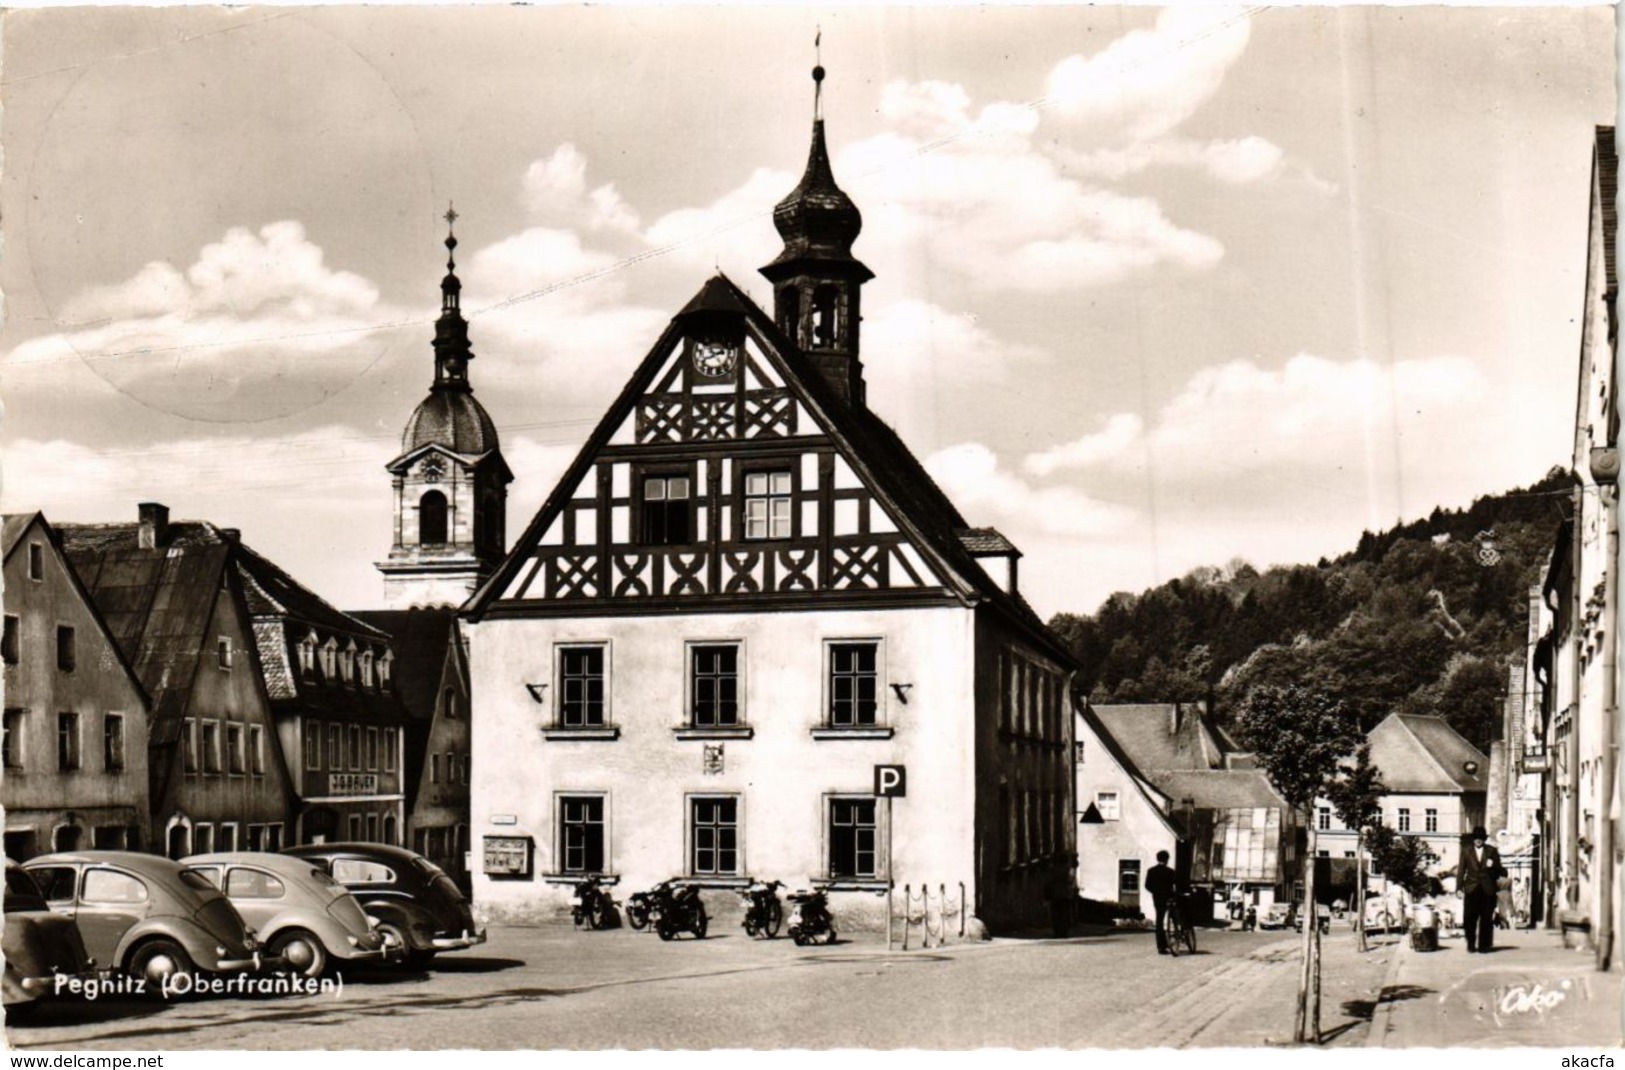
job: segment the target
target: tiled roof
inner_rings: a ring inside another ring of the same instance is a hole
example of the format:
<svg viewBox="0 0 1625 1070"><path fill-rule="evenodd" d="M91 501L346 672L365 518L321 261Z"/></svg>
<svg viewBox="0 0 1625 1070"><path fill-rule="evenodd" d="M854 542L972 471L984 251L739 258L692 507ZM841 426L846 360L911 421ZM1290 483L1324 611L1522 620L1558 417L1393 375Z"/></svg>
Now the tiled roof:
<svg viewBox="0 0 1625 1070"><path fill-rule="evenodd" d="M339 610L302 585L279 567L245 545L238 556L237 563L250 613L257 619L268 616L291 618L320 629L348 634L360 639L383 641L388 636L377 628Z"/></svg>
<svg viewBox="0 0 1625 1070"><path fill-rule="evenodd" d="M1598 190L1601 200L1601 209L1607 289L1613 292L1617 287L1616 259L1614 246L1617 227L1617 209L1616 202L1618 179L1618 162L1615 143L1615 129L1610 126L1598 126L1596 130L1596 146L1598 181Z"/></svg>
<svg viewBox="0 0 1625 1070"><path fill-rule="evenodd" d="M1167 770L1208 770L1219 766L1223 759L1221 750L1203 721L1199 707L1193 704L1180 707L1173 704L1118 704L1091 706L1117 742L1133 759L1135 763L1158 783L1157 774Z"/></svg>
<svg viewBox="0 0 1625 1070"><path fill-rule="evenodd" d="M1474 747L1441 718L1430 716L1391 714L1368 733L1372 762L1378 769L1385 787L1392 793L1455 793L1487 791L1489 766L1487 757ZM1472 773L1465 767L1473 765Z"/></svg>
<svg viewBox="0 0 1625 1070"><path fill-rule="evenodd" d="M35 517L39 515L38 511L29 513L7 514L0 518L0 556L8 556L17 540Z"/></svg>
<svg viewBox="0 0 1625 1070"><path fill-rule="evenodd" d="M253 622L253 630L268 696L273 701L297 698L297 690L284 636L283 626L275 620Z"/></svg>
<svg viewBox="0 0 1625 1070"><path fill-rule="evenodd" d="M493 421L479 401L466 389L435 389L421 402L410 416L403 433L402 453L409 453L425 445L439 444L463 456L481 455L498 448L498 435Z"/></svg>
<svg viewBox="0 0 1625 1070"><path fill-rule="evenodd" d="M1238 770L1189 770L1185 771L1160 771L1152 775L1153 783L1170 797L1170 804L1177 812L1185 798L1191 799L1197 809L1286 808L1287 804L1271 785L1263 772Z"/></svg>
<svg viewBox="0 0 1625 1070"><path fill-rule="evenodd" d="M992 528L971 528L959 531L958 536L961 543L968 552L975 556L1020 553L1017 549L1002 533Z"/></svg>

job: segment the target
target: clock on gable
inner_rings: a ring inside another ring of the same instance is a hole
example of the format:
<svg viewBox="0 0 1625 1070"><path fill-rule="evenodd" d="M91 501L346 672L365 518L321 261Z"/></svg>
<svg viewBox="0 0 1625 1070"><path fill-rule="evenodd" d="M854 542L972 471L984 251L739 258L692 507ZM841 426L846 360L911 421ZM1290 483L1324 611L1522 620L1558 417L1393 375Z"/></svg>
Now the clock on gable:
<svg viewBox="0 0 1625 1070"><path fill-rule="evenodd" d="M739 344L729 340L713 338L696 338L692 344L692 365L696 373L707 378L719 379L732 375L738 364Z"/></svg>

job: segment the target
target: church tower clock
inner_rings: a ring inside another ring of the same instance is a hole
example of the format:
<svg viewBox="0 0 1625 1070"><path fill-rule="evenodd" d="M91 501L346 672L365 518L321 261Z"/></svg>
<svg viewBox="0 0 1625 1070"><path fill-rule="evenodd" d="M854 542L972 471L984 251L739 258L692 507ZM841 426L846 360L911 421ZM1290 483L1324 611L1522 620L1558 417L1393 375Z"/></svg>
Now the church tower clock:
<svg viewBox="0 0 1625 1070"><path fill-rule="evenodd" d="M428 396L415 408L404 429L401 454L385 467L391 473L394 496L394 541L388 558L377 565L384 576L386 609L460 605L502 561L506 547L505 530L506 487L513 477L502 456L494 422L473 395L467 368L474 356L460 307L461 283L455 273L455 234L447 231L448 271L442 282L442 307L434 335L435 377ZM447 225L455 224L457 213L447 210Z"/></svg>

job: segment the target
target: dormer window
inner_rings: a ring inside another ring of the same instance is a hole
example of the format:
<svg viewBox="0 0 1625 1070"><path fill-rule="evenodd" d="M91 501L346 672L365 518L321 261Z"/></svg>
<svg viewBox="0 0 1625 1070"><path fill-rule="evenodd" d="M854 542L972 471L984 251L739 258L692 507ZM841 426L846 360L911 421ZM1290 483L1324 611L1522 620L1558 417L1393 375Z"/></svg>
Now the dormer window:
<svg viewBox="0 0 1625 1070"><path fill-rule="evenodd" d="M298 643L298 657L301 675L307 679L313 676L315 671L315 662L316 640L314 634L308 634Z"/></svg>
<svg viewBox="0 0 1625 1070"><path fill-rule="evenodd" d="M374 661L373 653L369 648L362 651L359 657L361 682L363 687L370 689L374 687L374 675L373 671Z"/></svg>
<svg viewBox="0 0 1625 1070"><path fill-rule="evenodd" d="M387 690L391 689L391 673L393 658L392 651L386 649L383 655L379 658L377 668L380 689Z"/></svg>
<svg viewBox="0 0 1625 1070"><path fill-rule="evenodd" d="M323 678L328 681L334 680L337 675L337 643L335 639L330 639L320 648L320 661Z"/></svg>
<svg viewBox="0 0 1625 1070"><path fill-rule="evenodd" d="M342 682L347 685L353 684L355 679L354 662L356 651L355 643L351 640L339 653L339 675Z"/></svg>

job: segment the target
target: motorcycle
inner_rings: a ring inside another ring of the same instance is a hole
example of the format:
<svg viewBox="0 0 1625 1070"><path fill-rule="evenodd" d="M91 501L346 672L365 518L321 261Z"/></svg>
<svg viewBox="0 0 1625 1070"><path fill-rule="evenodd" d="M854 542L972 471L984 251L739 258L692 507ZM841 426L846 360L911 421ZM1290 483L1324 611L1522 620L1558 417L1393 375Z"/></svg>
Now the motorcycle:
<svg viewBox="0 0 1625 1070"><path fill-rule="evenodd" d="M794 906L787 932L797 946L805 946L822 936L825 944L833 943L837 936L824 891L798 891L788 897Z"/></svg>
<svg viewBox="0 0 1625 1070"><path fill-rule="evenodd" d="M671 941L679 932L689 931L698 939L705 939L708 923L708 917L698 888L690 883L676 886L664 894L659 905L658 914L651 916L658 935L662 940Z"/></svg>
<svg viewBox="0 0 1625 1070"><path fill-rule="evenodd" d="M782 907L776 891L783 885L778 881L765 882L757 880L738 893L746 904L743 926L748 936L754 937L759 935L770 940L776 936L783 919Z"/></svg>
<svg viewBox="0 0 1625 1070"><path fill-rule="evenodd" d="M667 880L659 882L649 890L633 893L628 899L625 906L626 917L631 928L636 931L642 931L659 915L661 905L668 896L673 882Z"/></svg>
<svg viewBox="0 0 1625 1070"><path fill-rule="evenodd" d="M571 899L573 924L579 929L585 925L597 931L608 927L614 914L614 903L606 888L615 883L615 879L593 876L575 883Z"/></svg>

